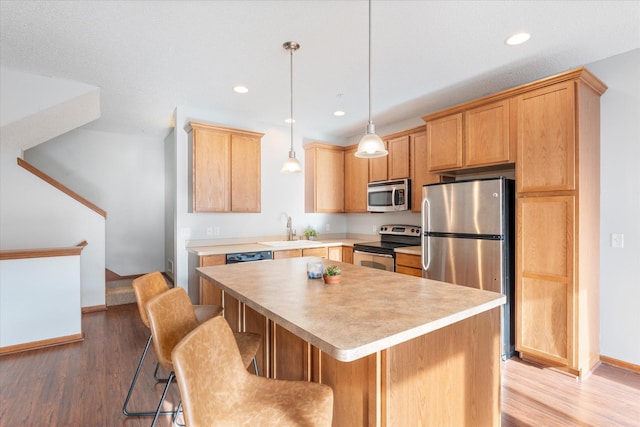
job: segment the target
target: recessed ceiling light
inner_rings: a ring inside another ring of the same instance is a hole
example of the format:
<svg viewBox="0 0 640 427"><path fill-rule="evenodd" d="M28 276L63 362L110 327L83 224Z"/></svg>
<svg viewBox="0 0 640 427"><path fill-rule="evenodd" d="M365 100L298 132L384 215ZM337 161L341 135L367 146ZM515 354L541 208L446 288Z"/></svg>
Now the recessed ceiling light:
<svg viewBox="0 0 640 427"><path fill-rule="evenodd" d="M531 35L531 34L523 32L522 33L518 33L511 36L505 40L505 44L513 46L514 45L518 45L524 43L530 39Z"/></svg>
<svg viewBox="0 0 640 427"><path fill-rule="evenodd" d="M232 89L237 93L244 94L248 92L248 88L244 86L240 85L236 86Z"/></svg>
<svg viewBox="0 0 640 427"><path fill-rule="evenodd" d="M333 113L336 116L340 117L345 115L345 112L341 110L338 110Z"/></svg>

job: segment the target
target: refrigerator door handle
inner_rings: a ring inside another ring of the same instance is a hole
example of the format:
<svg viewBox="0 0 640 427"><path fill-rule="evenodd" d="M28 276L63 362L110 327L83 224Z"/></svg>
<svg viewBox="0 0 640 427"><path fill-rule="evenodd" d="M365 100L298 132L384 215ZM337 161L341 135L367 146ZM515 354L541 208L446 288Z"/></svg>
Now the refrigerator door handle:
<svg viewBox="0 0 640 427"><path fill-rule="evenodd" d="M430 204L427 198L424 198L422 202L421 212L422 220L422 230L421 259L422 268L426 271L430 265L430 254L429 250L430 242L430 237L428 233L430 230ZM426 216L426 225L425 222L425 214Z"/></svg>

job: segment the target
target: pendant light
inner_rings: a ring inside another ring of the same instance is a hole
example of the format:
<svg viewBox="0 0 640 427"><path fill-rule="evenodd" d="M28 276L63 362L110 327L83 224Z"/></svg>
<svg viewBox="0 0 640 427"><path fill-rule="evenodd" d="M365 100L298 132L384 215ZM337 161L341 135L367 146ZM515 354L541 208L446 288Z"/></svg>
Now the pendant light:
<svg viewBox="0 0 640 427"><path fill-rule="evenodd" d="M290 52L290 73L291 77L290 82L290 106L291 110L289 119L291 136L290 137L290 144L289 158L284 163L280 171L282 173L300 173L302 169L300 162L296 159L296 155L293 146L293 125L294 121L293 112L293 52L301 47L298 43L289 41L284 43L282 46Z"/></svg>
<svg viewBox="0 0 640 427"><path fill-rule="evenodd" d="M383 141L381 139L375 132L375 126L372 121L371 114L371 0L369 0L369 66L369 119L367 127L365 129L365 134L360 141L355 155L356 157L365 158L373 158L382 157L388 154Z"/></svg>

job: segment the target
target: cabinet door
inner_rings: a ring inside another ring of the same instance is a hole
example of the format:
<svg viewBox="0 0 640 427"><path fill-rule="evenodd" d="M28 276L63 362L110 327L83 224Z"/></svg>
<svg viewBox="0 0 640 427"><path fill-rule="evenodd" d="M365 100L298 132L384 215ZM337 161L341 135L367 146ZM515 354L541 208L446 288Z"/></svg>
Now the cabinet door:
<svg viewBox="0 0 640 427"><path fill-rule="evenodd" d="M261 212L261 142L260 138L246 135L233 135L231 145L231 210L234 212Z"/></svg>
<svg viewBox="0 0 640 427"><path fill-rule="evenodd" d="M518 97L518 123L517 130L518 138L516 172L517 190L521 192L568 190L575 190L575 127L574 82L565 82L529 92Z"/></svg>
<svg viewBox="0 0 640 427"><path fill-rule="evenodd" d="M429 172L428 167L427 135L426 131L414 133L410 135L410 161L412 194L411 207L412 212L421 212L422 194L422 186L433 183L440 182L440 176Z"/></svg>
<svg viewBox="0 0 640 427"><path fill-rule="evenodd" d="M573 366L574 288L574 217L575 201L573 196L553 196L549 197L518 197L517 203L516 304L516 350L540 359L564 366Z"/></svg>
<svg viewBox="0 0 640 427"><path fill-rule="evenodd" d="M194 212L223 212L231 210L231 197L230 144L231 138L229 133L205 129L194 128L192 141L193 189L192 200Z"/></svg>
<svg viewBox="0 0 640 427"><path fill-rule="evenodd" d="M354 263L353 262L353 248L351 247L343 246L342 249L342 262L350 264Z"/></svg>
<svg viewBox="0 0 640 427"><path fill-rule="evenodd" d="M342 247L336 246L332 247L328 247L328 259L331 260L341 262L343 258L343 254Z"/></svg>
<svg viewBox="0 0 640 427"><path fill-rule="evenodd" d="M314 143L305 148L305 212L332 213L344 212L344 149L340 147Z"/></svg>
<svg viewBox="0 0 640 427"><path fill-rule="evenodd" d="M388 165L388 171L387 175L389 180L409 178L410 171L409 164L409 153L410 151L409 136L405 135L400 137L389 140L387 144L389 153L387 161Z"/></svg>
<svg viewBox="0 0 640 427"><path fill-rule="evenodd" d="M383 181L387 180L388 174L388 156L382 157L369 159L369 182ZM385 146L388 149L387 141L384 141Z"/></svg>
<svg viewBox="0 0 640 427"><path fill-rule="evenodd" d="M222 290L209 281L201 277L199 278L200 296L199 304L206 305L216 305L221 306L223 305L222 298ZM203 267L227 264L226 263L226 255L210 255L208 256L201 256L199 260L199 266Z"/></svg>
<svg viewBox="0 0 640 427"><path fill-rule="evenodd" d="M367 212L367 187L369 176L369 163L368 159L358 158L354 156L358 146L354 146L345 150L344 155L344 212Z"/></svg>
<svg viewBox="0 0 640 427"><path fill-rule="evenodd" d="M463 139L462 125L463 121L462 113L452 115L430 121L426 123L427 137L427 166L429 172L445 171L458 169L463 166L463 149L462 145Z"/></svg>
<svg viewBox="0 0 640 427"><path fill-rule="evenodd" d="M465 166L469 167L484 166L514 162L511 156L510 129L510 116L509 99L472 109L464 113L465 133Z"/></svg>

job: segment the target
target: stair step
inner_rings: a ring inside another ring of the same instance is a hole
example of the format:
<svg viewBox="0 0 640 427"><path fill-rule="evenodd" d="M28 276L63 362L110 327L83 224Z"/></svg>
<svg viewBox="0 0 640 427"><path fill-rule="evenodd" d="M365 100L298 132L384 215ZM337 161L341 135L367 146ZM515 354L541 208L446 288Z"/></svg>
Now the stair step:
<svg viewBox="0 0 640 427"><path fill-rule="evenodd" d="M123 279L119 280L115 280L106 282L106 303L107 307L112 306L135 303L136 300L132 285L132 279Z"/></svg>

